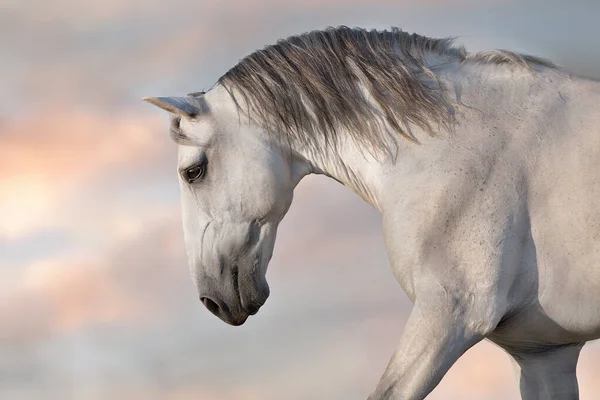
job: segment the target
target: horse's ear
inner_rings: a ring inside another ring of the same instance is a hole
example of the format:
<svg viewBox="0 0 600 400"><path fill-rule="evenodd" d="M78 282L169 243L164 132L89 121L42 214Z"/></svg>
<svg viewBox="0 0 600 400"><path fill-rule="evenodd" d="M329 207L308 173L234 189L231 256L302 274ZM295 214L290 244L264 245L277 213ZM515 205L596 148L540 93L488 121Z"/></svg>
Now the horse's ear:
<svg viewBox="0 0 600 400"><path fill-rule="evenodd" d="M166 111L173 114L180 115L187 118L193 118L202 113L203 107L199 98L192 97L188 96L189 97L146 97L141 99L157 106Z"/></svg>

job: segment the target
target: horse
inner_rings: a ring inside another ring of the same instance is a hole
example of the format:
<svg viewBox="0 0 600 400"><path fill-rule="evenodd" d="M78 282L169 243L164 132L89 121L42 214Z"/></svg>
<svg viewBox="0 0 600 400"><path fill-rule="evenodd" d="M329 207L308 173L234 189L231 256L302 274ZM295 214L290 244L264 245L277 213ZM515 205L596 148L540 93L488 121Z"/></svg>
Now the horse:
<svg viewBox="0 0 600 400"><path fill-rule="evenodd" d="M381 213L384 241L394 276L414 305L398 345L370 399L424 399L461 355L483 339L493 342L511 356L523 399L578 399L576 366L583 344L600 336L600 82L580 77L544 59L505 50L470 53L453 38L435 39L394 29L381 31L338 26L291 36L248 55L218 79L208 91L173 97L148 97L143 99L171 114L171 136L178 146L178 169L184 238L192 277L204 307L227 323L238 327L259 310L270 294L265 272L273 252L278 225L290 207L295 186L308 174L323 174L345 185Z"/></svg>

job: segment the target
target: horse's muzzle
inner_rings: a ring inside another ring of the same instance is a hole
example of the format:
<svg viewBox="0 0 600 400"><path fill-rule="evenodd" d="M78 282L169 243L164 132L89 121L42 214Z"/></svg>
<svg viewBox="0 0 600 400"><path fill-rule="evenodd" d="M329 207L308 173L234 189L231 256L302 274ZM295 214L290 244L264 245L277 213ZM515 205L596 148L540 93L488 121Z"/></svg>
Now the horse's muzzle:
<svg viewBox="0 0 600 400"><path fill-rule="evenodd" d="M234 326L239 326L243 324L247 319L249 315L254 315L249 313L244 310L240 310L236 312L232 312L232 310L224 303L216 299L207 297L201 297L200 300L205 307L213 314L228 324Z"/></svg>

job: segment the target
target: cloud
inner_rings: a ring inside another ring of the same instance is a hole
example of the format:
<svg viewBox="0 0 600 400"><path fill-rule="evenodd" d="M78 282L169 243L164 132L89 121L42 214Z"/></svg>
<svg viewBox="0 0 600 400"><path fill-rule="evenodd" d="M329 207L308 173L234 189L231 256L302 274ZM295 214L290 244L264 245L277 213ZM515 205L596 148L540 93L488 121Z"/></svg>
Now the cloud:
<svg viewBox="0 0 600 400"><path fill-rule="evenodd" d="M25 269L8 295L4 294L4 303L8 304L0 320L11 321L11 329L5 331L10 337L2 340L21 341L28 339L42 340L55 335L61 335L99 324L106 325L126 323L143 324L165 312L164 308L181 299L170 292L176 287L189 285L189 300L195 300L192 294L193 286L189 281L183 257L182 239L177 216L174 212L171 216L158 218L154 221L147 219L140 223L146 228L138 235L117 241L112 248L101 251L97 255L89 254L85 259L57 259L34 262ZM34 318L35 314L42 318Z"/></svg>
<svg viewBox="0 0 600 400"><path fill-rule="evenodd" d="M11 238L20 237L37 229L59 226L65 223L65 215L68 211L62 208L73 198L82 195L81 189L101 185L104 179L127 176L146 171L150 173L157 171L157 163L160 168L166 167L169 151L174 154L175 146L167 142L166 123L157 116L143 119L129 116L113 117L78 111L56 110L4 122L1 128L0 139L2 154L0 161L0 209L3 216L0 235ZM165 132L158 131L163 126Z"/></svg>

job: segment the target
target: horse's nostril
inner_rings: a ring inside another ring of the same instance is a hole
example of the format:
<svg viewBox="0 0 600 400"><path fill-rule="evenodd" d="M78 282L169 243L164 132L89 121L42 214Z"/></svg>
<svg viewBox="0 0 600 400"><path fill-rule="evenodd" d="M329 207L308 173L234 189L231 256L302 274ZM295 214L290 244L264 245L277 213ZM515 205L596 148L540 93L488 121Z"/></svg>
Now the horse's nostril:
<svg viewBox="0 0 600 400"><path fill-rule="evenodd" d="M217 303L216 303L212 300L206 297L201 297L201 301L208 310L212 313L217 316L219 315L219 307Z"/></svg>

